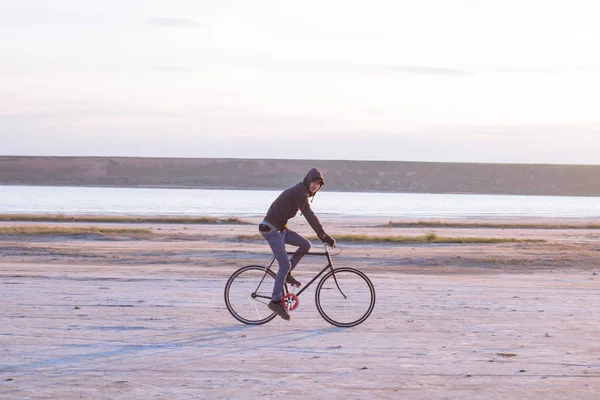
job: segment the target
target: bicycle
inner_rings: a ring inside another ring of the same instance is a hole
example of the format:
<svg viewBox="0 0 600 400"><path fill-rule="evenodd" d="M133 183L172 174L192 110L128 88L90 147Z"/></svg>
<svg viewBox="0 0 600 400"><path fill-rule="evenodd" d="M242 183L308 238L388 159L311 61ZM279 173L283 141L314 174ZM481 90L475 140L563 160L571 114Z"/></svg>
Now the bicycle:
<svg viewBox="0 0 600 400"><path fill-rule="evenodd" d="M297 293L289 292L287 282L284 286L283 304L289 312L294 311L299 305L299 296L318 279L321 275L325 274L318 283L315 292L315 300L318 312L329 323L338 327L353 327L365 321L373 310L375 303L375 289L369 278L362 272L357 269L349 267L334 268L332 258L326 244L324 252L310 252L306 255L326 256L328 264L316 275ZM277 317L267 306L270 300L276 274L271 268L276 258L272 257L269 263L264 266L252 265L241 267L231 275L225 286L224 295L227 308L234 318L243 323L251 325L258 325L266 323Z"/></svg>

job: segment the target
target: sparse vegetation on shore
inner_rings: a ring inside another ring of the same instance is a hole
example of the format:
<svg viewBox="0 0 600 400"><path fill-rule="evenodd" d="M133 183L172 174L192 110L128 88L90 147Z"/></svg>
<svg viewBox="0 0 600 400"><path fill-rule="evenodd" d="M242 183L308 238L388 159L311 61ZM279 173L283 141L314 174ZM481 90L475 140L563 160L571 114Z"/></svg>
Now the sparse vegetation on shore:
<svg viewBox="0 0 600 400"><path fill-rule="evenodd" d="M177 224L249 224L249 222L233 217L226 218L208 217L146 217L124 216L113 216L65 215L60 214L56 215L17 214L16 214L0 214L0 221L29 222L72 222L95 223L154 223Z"/></svg>
<svg viewBox="0 0 600 400"><path fill-rule="evenodd" d="M417 227L432 228L485 228L508 229L600 229L600 224L591 224L593 223L579 224L531 223L481 223L459 222L426 221L408 222L395 222L391 221L386 224L381 226L387 228L413 228Z"/></svg>
<svg viewBox="0 0 600 400"><path fill-rule="evenodd" d="M434 233L418 236L387 236L365 235L352 234L346 235L335 235L337 242L353 242L376 243L416 244L421 243L472 244L514 243L536 243L545 242L544 240L532 239L502 238L476 237L441 237ZM238 240L251 240L262 239L258 233L253 235L239 235ZM307 238L315 243L318 241L318 237L309 237Z"/></svg>
<svg viewBox="0 0 600 400"><path fill-rule="evenodd" d="M136 235L147 235L152 233L152 229L140 228L113 228L91 227L62 227L40 226L11 226L7 227L0 227L0 235L70 235L91 234L112 235L110 234L123 235L131 234Z"/></svg>
<svg viewBox="0 0 600 400"><path fill-rule="evenodd" d="M397 243L446 243L463 244L470 243L475 244L479 243L483 244L494 243L538 242L543 242L543 240L536 240L509 238L472 237L440 237L435 232L418 236L385 236L363 235L349 234L351 235L336 235L336 240L340 241L355 242L367 242L378 243L382 242Z"/></svg>

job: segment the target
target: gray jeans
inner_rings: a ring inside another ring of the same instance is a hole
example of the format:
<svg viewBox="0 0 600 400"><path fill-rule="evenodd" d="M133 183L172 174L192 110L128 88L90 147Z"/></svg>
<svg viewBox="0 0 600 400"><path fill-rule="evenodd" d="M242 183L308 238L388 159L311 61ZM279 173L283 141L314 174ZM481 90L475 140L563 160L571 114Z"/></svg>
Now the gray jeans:
<svg viewBox="0 0 600 400"><path fill-rule="evenodd" d="M259 231L262 236L268 242L275 257L278 263L279 267L276 277L272 297L273 302L281 299L283 291L284 282L289 271L294 269L299 262L311 248L311 242L299 234L289 229L281 232L275 229L268 231ZM284 244L288 244L299 247L290 259L289 258Z"/></svg>

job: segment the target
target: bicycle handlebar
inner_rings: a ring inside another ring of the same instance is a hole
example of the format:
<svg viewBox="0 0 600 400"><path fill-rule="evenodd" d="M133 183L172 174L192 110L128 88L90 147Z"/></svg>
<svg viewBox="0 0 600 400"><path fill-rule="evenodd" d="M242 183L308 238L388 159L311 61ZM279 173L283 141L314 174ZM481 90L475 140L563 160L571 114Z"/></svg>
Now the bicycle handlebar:
<svg viewBox="0 0 600 400"><path fill-rule="evenodd" d="M334 254L331 254L330 250L330 248L327 243L323 243L325 249L325 253L329 253L330 254L333 256L337 256L337 255L341 254L342 250L342 248L339 248L339 252ZM331 249L338 248L337 246L333 246L335 247L331 247Z"/></svg>

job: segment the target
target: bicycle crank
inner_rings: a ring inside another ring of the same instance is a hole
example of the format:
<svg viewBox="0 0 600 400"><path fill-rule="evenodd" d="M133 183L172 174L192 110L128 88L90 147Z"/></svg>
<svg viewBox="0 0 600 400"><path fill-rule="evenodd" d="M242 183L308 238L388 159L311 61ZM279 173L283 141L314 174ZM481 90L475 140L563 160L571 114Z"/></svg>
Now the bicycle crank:
<svg viewBox="0 0 600 400"><path fill-rule="evenodd" d="M284 307L287 311L291 311L295 310L298 306L299 305L299 301L298 297L294 294L292 293L288 293L282 297L282 303Z"/></svg>

